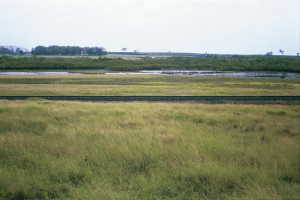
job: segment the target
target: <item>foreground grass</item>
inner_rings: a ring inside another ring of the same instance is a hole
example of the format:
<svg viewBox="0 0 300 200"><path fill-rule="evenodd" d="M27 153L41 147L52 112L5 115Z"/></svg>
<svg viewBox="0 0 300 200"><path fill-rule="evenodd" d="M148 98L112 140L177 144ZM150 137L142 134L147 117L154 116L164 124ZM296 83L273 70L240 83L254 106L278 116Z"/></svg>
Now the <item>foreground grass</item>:
<svg viewBox="0 0 300 200"><path fill-rule="evenodd" d="M217 105L152 103L109 103L105 104L35 101L0 101L0 199L120 199L124 200L157 199L176 200L209 199L295 199L300 196L300 129L299 124L300 106L267 105Z"/></svg>
<svg viewBox="0 0 300 200"><path fill-rule="evenodd" d="M262 78L240 78L218 77L183 76L159 75L73 75L49 76L32 76L20 77L0 76L0 87L1 95L27 95L31 96L38 95L57 95L61 96L76 95L164 95L176 95L180 96L187 95L239 95L300 95L300 79Z"/></svg>

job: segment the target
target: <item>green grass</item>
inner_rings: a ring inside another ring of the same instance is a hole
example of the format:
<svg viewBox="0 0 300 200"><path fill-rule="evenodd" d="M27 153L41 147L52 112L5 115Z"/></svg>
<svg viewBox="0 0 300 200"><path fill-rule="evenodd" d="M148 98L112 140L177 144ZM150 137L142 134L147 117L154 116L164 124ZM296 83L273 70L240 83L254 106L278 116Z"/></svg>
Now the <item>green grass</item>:
<svg viewBox="0 0 300 200"><path fill-rule="evenodd" d="M33 101L0 101L0 199L61 199L148 200L235 199L297 199L300 195L300 106L268 105L220 105L161 103L100 103L52 102L31 100Z"/></svg>
<svg viewBox="0 0 300 200"><path fill-rule="evenodd" d="M57 95L61 96L74 95L86 95L90 96L101 95L160 95L164 96L169 95L176 95L180 96L185 95L237 95L237 96L244 95L300 95L300 79L262 78L240 78L218 77L184 76L156 75L71 75L53 76L49 75L47 76L30 76L22 77L0 76L0 87L1 95L27 95L31 96L38 95Z"/></svg>

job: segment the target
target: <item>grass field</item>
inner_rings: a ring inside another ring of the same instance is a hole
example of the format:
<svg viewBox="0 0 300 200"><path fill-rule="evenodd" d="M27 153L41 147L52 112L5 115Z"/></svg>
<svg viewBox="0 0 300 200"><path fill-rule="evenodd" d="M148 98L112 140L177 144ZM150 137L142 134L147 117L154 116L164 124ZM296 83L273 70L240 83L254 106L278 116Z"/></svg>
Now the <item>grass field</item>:
<svg viewBox="0 0 300 200"><path fill-rule="evenodd" d="M1 95L26 95L30 96L37 95L58 95L62 96L75 95L164 95L177 95L181 96L186 95L214 95L218 96L227 95L238 95L236 96L247 95L300 95L300 79L261 78L240 78L218 77L184 76L160 75L100 75L65 75L27 76L0 76L0 87Z"/></svg>
<svg viewBox="0 0 300 200"><path fill-rule="evenodd" d="M82 103L33 101L0 101L0 199L70 199L137 200L146 199L150 200L234 199L271 199L297 199L300 195L300 106L268 105L220 105L161 103Z"/></svg>
<svg viewBox="0 0 300 200"><path fill-rule="evenodd" d="M183 103L102 103L56 102L37 100L27 101L0 101L0 200L47 199L155 200L242 199L248 200L265 199L292 200L300 197L300 105L236 105L226 104L214 105ZM71 95L180 95L300 95L300 79L207 77L195 76L73 74L67 75L18 76L0 76L0 95L54 95L64 96Z"/></svg>

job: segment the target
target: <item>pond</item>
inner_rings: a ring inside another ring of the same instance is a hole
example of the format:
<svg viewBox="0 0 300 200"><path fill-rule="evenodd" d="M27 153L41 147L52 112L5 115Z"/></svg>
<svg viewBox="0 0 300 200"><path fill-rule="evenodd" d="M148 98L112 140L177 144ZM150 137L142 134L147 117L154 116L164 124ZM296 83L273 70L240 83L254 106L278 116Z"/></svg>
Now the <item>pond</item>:
<svg viewBox="0 0 300 200"><path fill-rule="evenodd" d="M165 75L163 74L170 75L185 75L206 76L214 76L233 77L240 77L251 78L260 77L281 78L300 78L300 74L298 73L291 73L271 72L236 72L216 71L188 71L168 70L152 71L148 70L150 71L129 72L115 72L105 73L105 74L134 75L141 75L145 74L154 75Z"/></svg>

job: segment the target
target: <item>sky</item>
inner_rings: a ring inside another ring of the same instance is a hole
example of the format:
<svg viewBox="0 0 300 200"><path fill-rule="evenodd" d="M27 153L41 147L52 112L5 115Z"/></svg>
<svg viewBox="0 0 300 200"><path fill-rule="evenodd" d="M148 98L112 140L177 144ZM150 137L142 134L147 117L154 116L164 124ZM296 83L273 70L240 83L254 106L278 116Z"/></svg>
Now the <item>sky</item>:
<svg viewBox="0 0 300 200"><path fill-rule="evenodd" d="M130 51L136 50L141 51L160 51L209 53L262 54L271 51L277 54L279 49L285 50L287 54L293 55L300 51L300 0L0 0L0 45L16 45L30 49L38 45L67 45L90 46L101 46L110 51L116 51L126 47Z"/></svg>

